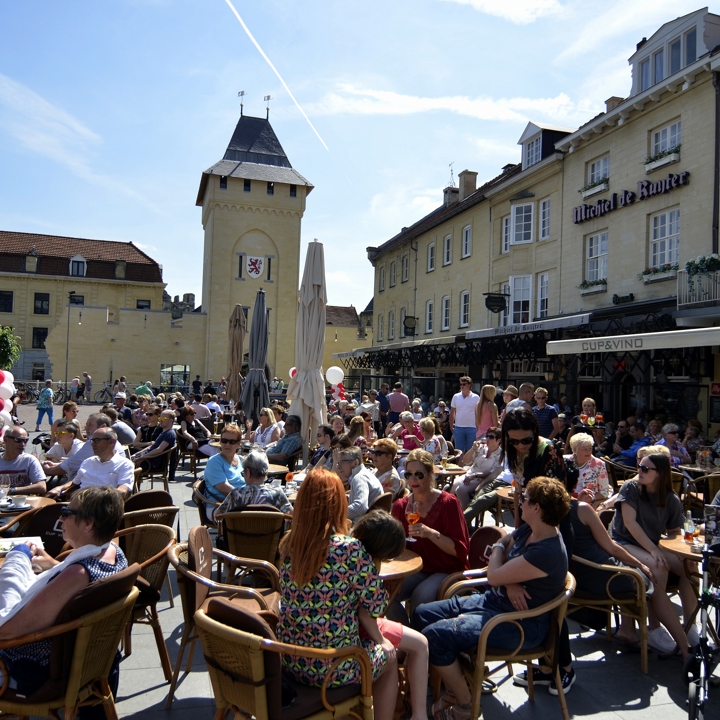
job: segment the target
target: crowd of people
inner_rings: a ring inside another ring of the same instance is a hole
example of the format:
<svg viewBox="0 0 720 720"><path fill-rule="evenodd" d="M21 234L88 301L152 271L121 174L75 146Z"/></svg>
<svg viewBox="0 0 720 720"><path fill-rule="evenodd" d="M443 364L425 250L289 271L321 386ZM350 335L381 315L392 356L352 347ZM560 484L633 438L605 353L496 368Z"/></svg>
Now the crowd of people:
<svg viewBox="0 0 720 720"><path fill-rule="evenodd" d="M29 434L18 424L4 434L0 481L11 494L36 494L70 501L78 524L90 488L113 488L121 499L132 493L135 468L153 469L179 442L207 459L204 476L209 521L251 505L269 505L292 517L292 528L281 541L279 562L282 599L277 635L283 641L316 647L362 645L372 662L376 717L391 717L396 703L398 654L407 656L413 720L424 718L429 664L438 672L446 692L431 709L435 720L469 719L471 696L457 657L475 645L486 623L499 614L539 607L562 593L568 571L575 573L579 590L595 595L606 595L608 574L592 572L573 562L572 555L609 566L624 564L641 572L649 601L648 636L650 647L686 658L698 638L695 626L684 627L667 594L669 573L678 575L683 621L693 616L698 600L679 558L659 547L661 534L680 532L684 521L682 503L673 490L671 471L689 460L705 441L696 422L688 423L681 441L678 424L657 417L645 424L640 413L613 423L586 397L573 413L564 395L552 406L547 389L526 383L501 389L485 384L476 395L471 377L463 376L449 404L414 402L398 383L371 390L356 403L346 400L331 404L326 422L320 425L295 499L267 480L270 464L286 465L303 450L301 419L279 404L260 409L257 421L223 422L217 448L210 444L210 430L199 420L223 414L223 391L201 383L191 397L153 395L151 384L128 397L125 377L119 379L112 405L90 415L84 427L78 423L76 402L65 403L61 420L51 422L52 443L42 464L26 451ZM499 488L513 488L513 530L486 551L488 590L467 597L442 599L438 592L450 574L469 569L470 535L496 505ZM398 554L406 547L422 558L422 570L404 579L391 604L380 579L377 564ZM287 657L284 668L301 682L319 686L328 671L327 663ZM560 691L567 693L576 681L567 622L559 635ZM549 631L549 617L543 615L521 621L523 647L540 645ZM491 646L513 649L521 640L518 625L501 625L491 632ZM639 648L638 626L624 616L614 641L627 650ZM359 667L349 660L333 668L332 686L355 682ZM606 464L610 460L638 470L618 489L613 487ZM556 693L548 667L532 667L532 681ZM111 545L96 560L114 566L122 559ZM391 513L373 509L375 502L389 495ZM107 542L96 531L91 517L87 528L93 542ZM598 513L611 508L615 510L607 530ZM465 470L456 478L444 472L448 462ZM513 678L518 685L529 685L527 671ZM241 445L251 446L250 452L240 456ZM625 591L620 579L612 592Z"/></svg>

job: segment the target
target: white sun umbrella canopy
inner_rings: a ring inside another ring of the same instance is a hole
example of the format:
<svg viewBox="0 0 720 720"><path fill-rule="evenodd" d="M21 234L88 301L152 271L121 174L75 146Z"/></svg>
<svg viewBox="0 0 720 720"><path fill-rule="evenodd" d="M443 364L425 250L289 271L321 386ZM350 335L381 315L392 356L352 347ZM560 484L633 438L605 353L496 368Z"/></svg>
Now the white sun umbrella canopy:
<svg viewBox="0 0 720 720"><path fill-rule="evenodd" d="M324 251L322 244L314 240L308 247L299 298L299 310L296 325L295 367L297 372L289 381L287 395L290 404L289 413L300 417L302 422L303 452L303 460L306 465L309 444L316 435L318 426L326 422L325 384L321 365L324 351L327 300L325 282Z"/></svg>
<svg viewBox="0 0 720 720"><path fill-rule="evenodd" d="M241 402L246 416L252 419L254 424L257 424L260 409L269 406L269 391L265 371L268 349L268 329L266 303L264 290L260 289L257 293L253 313L250 333L248 358L249 368L241 394Z"/></svg>

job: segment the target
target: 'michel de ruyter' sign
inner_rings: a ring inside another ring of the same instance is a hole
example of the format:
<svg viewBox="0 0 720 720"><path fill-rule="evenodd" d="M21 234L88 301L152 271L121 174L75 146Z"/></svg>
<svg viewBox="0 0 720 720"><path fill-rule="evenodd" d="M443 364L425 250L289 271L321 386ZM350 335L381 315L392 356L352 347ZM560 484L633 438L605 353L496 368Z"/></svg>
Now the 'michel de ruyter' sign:
<svg viewBox="0 0 720 720"><path fill-rule="evenodd" d="M670 174L664 179L654 182L642 180L637 183L637 192L622 190L618 193L613 193L609 199L598 199L594 205L583 204L572 209L573 223L578 224L588 220L600 217L619 208L633 204L636 200L640 201L653 196L667 193L678 187L689 184L689 171L684 171L676 174Z"/></svg>

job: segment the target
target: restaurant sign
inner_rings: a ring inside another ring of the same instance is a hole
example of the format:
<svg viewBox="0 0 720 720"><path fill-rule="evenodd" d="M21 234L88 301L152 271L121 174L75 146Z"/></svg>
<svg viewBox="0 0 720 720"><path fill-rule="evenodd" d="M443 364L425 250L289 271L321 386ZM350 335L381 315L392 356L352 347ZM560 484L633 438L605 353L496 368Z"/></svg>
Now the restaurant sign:
<svg viewBox="0 0 720 720"><path fill-rule="evenodd" d="M666 178L653 182L642 180L637 183L637 191L622 190L618 193L613 193L609 199L600 199L593 205L583 204L572 209L573 223L578 224L582 222L603 216L610 212L656 195L666 194L679 187L689 184L689 171L684 171L679 173L670 173Z"/></svg>

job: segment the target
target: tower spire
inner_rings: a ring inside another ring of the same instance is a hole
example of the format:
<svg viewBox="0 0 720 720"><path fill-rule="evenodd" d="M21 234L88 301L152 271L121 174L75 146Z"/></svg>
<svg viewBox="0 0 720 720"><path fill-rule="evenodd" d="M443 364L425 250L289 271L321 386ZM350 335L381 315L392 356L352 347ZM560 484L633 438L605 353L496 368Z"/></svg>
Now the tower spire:
<svg viewBox="0 0 720 720"><path fill-rule="evenodd" d="M266 111L266 119L269 120L269 101L272 99L270 95L266 95L263 100L267 102Z"/></svg>
<svg viewBox="0 0 720 720"><path fill-rule="evenodd" d="M243 115L243 109L244 105L243 104L243 100L245 93L245 91L239 91L237 96L241 98L240 108L241 110L241 118Z"/></svg>

